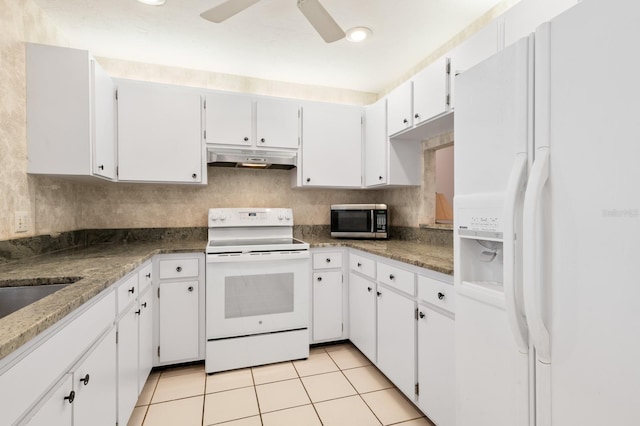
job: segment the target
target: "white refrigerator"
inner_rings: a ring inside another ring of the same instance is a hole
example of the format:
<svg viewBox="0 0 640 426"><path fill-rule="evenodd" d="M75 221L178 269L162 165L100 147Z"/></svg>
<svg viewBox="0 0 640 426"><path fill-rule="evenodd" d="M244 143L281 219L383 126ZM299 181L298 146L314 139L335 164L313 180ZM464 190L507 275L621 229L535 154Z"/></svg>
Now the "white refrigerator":
<svg viewBox="0 0 640 426"><path fill-rule="evenodd" d="M628 0L584 0L535 32L456 78L454 240L454 280L458 297L456 312L456 421L458 426L541 426L640 425L640 78L640 3Z"/></svg>

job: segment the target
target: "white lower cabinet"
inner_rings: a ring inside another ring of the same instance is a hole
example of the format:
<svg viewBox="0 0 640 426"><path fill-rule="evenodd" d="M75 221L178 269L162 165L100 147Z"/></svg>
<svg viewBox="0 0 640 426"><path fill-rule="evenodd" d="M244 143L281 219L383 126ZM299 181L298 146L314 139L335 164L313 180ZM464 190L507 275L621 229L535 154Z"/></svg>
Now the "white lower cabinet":
<svg viewBox="0 0 640 426"><path fill-rule="evenodd" d="M343 319L342 315L343 289L343 276L342 271L327 271L325 272L314 272L313 277L313 341L319 341L336 340L341 338L343 333Z"/></svg>
<svg viewBox="0 0 640 426"><path fill-rule="evenodd" d="M177 363L195 361L204 359L205 340L205 259L203 253L160 254L154 258L154 265L155 275L159 279L154 285L154 295L157 299L157 309L155 315L155 322L154 365L168 365Z"/></svg>
<svg viewBox="0 0 640 426"><path fill-rule="evenodd" d="M415 400L416 370L416 338L415 301L409 297L401 295L386 287L378 284L377 296L377 367L411 400Z"/></svg>
<svg viewBox="0 0 640 426"><path fill-rule="evenodd" d="M441 426L455 425L455 372L454 321L452 316L439 312L421 303L418 307L418 379L419 387L418 406L436 425Z"/></svg>
<svg viewBox="0 0 640 426"><path fill-rule="evenodd" d="M73 378L71 374L66 374L51 391L42 399L42 405L37 408L37 410L33 416L21 424L27 424L31 426L71 426L73 419L73 410L72 405L75 398L75 391L73 391Z"/></svg>
<svg viewBox="0 0 640 426"><path fill-rule="evenodd" d="M135 303L129 306L118 320L117 324L118 334L117 356L118 362L117 377L118 399L117 397L118 424L123 425L127 423L137 400L138 394L138 382L139 378L138 365L138 348L139 344L138 329L138 305Z"/></svg>
<svg viewBox="0 0 640 426"><path fill-rule="evenodd" d="M349 276L349 325L350 323L349 335L351 342L369 359L375 363L376 359L376 283L351 272Z"/></svg>
<svg viewBox="0 0 640 426"><path fill-rule="evenodd" d="M311 326L311 342L315 343L335 341L347 338L347 325L344 321L348 318L347 308L347 289L344 284L343 251L335 249L331 250L315 249L311 251L312 263L312 275Z"/></svg>
<svg viewBox="0 0 640 426"><path fill-rule="evenodd" d="M154 307L153 302L153 293L151 287L148 287L146 291L140 295L138 308L139 312L139 357L138 380L138 394L141 392L151 371L153 364L153 324L154 320L153 311Z"/></svg>

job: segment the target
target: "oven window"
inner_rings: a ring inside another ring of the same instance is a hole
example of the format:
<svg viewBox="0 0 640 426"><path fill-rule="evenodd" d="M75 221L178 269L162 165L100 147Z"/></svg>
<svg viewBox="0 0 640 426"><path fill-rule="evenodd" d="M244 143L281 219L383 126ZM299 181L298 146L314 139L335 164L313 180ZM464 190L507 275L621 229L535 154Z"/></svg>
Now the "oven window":
<svg viewBox="0 0 640 426"><path fill-rule="evenodd" d="M335 210L331 212L332 217L331 224L331 232L371 232L371 210L355 210L337 211Z"/></svg>
<svg viewBox="0 0 640 426"><path fill-rule="evenodd" d="M225 278L225 319L235 318L294 312L294 274L290 272L272 274L256 275L229 276Z"/></svg>

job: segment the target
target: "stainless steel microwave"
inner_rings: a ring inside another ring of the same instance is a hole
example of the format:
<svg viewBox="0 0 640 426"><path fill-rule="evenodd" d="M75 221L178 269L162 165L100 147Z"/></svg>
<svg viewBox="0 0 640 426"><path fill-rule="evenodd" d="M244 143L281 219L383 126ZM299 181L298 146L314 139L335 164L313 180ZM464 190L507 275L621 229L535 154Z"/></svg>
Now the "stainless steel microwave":
<svg viewBox="0 0 640 426"><path fill-rule="evenodd" d="M331 236L341 238L357 238L384 239L388 238L388 209L386 204L341 204L339 205L331 205Z"/></svg>

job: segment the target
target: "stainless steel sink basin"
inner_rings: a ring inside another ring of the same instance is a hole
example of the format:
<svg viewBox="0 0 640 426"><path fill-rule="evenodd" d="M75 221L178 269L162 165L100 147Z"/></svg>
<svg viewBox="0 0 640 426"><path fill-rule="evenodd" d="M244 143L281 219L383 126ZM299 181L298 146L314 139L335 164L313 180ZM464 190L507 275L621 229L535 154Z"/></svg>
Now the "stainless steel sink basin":
<svg viewBox="0 0 640 426"><path fill-rule="evenodd" d="M46 279L31 279L0 283L5 285L0 287L0 319L55 292L72 284L81 278L79 277L62 277L64 278ZM19 285L25 283L30 285Z"/></svg>

